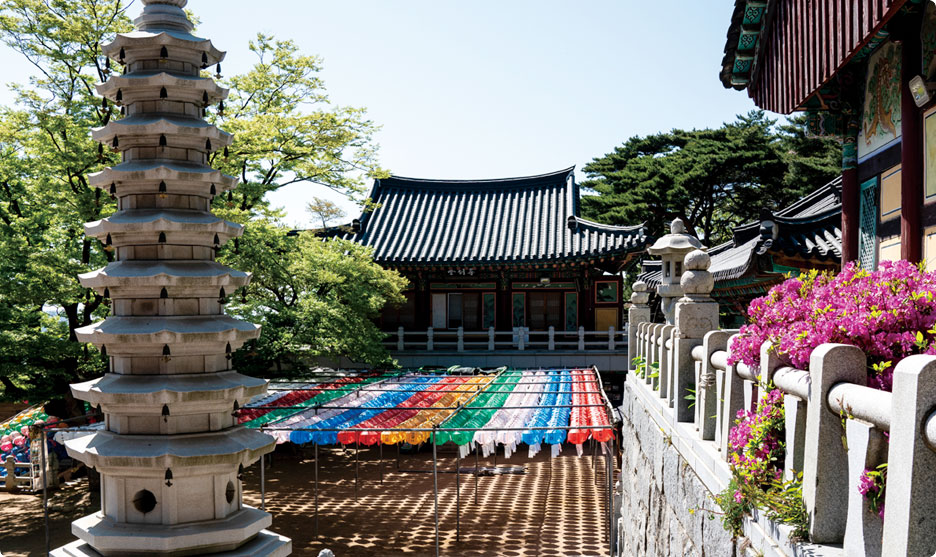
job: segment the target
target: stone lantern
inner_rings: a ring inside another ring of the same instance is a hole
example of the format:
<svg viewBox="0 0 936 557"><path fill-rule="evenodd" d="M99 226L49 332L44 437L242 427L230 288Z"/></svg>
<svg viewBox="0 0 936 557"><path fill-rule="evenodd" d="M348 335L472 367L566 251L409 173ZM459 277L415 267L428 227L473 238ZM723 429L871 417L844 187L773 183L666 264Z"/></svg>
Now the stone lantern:
<svg viewBox="0 0 936 557"><path fill-rule="evenodd" d="M81 283L112 301L108 319L76 331L78 341L96 344L108 358L108 373L102 378L71 386L74 396L103 410L105 430L66 442L67 453L101 473L101 511L74 521L71 531L81 539L52 552L55 557L128 556L155 555L284 556L292 550L290 540L264 529L271 524L271 514L242 504L242 471L275 447L271 436L236 425L235 410L266 389L266 381L244 376L231 367L231 353L259 334L259 327L224 315L226 298L248 283L251 276L214 261L217 248L242 232L242 226L211 215L211 199L235 186L238 181L208 166L208 155L230 145L233 137L204 121L206 108L222 101L229 92L201 73L225 57L209 40L192 36L193 26L183 10L188 0L142 0L144 8L133 32L119 35L101 51L125 68L97 87L99 93L124 108L125 116L93 131L93 139L121 153L122 163L91 176L90 183L118 198L118 211L103 220L85 225L86 235L99 239L116 258L104 268L79 276Z"/></svg>
<svg viewBox="0 0 936 557"><path fill-rule="evenodd" d="M683 273L683 262L685 255L692 251L705 248L697 238L687 233L684 222L677 217L671 224L671 232L658 239L648 250L651 255L661 256L662 262L661 279L657 291L661 299L661 307L667 324L674 325L675 303L684 294L679 282Z"/></svg>

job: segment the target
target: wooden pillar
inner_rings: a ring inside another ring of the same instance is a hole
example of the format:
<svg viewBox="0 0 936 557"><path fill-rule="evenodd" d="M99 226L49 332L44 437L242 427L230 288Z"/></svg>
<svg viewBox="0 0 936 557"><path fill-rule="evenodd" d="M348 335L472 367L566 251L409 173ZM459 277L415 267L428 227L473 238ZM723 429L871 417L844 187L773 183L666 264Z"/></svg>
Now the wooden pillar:
<svg viewBox="0 0 936 557"><path fill-rule="evenodd" d="M416 286L415 295L415 326L417 330L424 330L428 328L431 322L431 304L429 286L429 280L424 276L414 276L411 280Z"/></svg>
<svg viewBox="0 0 936 557"><path fill-rule="evenodd" d="M915 103L908 84L911 78L921 73L920 18L907 18L903 32L901 51L901 79L899 84L901 99L901 234L901 258L913 262L919 262L922 258L921 208L923 203L923 129L921 112Z"/></svg>
<svg viewBox="0 0 936 557"><path fill-rule="evenodd" d="M860 201L860 187L857 170L857 145L859 126L859 110L860 102L856 93L852 92L843 101L843 129L842 174L842 265L859 259Z"/></svg>
<svg viewBox="0 0 936 557"><path fill-rule="evenodd" d="M509 278L498 279L498 288L496 296L496 309L495 328L499 331L508 331L512 330L512 295Z"/></svg>
<svg viewBox="0 0 936 557"><path fill-rule="evenodd" d="M860 218L860 189L856 167L843 169L842 176L842 233L843 237L842 252L842 264L858 260L858 253Z"/></svg>

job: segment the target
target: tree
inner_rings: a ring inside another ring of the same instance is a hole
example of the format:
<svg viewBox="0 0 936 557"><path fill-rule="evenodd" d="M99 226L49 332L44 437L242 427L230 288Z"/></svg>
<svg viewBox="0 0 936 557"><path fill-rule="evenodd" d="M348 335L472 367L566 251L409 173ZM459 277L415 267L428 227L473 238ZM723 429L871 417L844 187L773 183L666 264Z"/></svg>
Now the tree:
<svg viewBox="0 0 936 557"><path fill-rule="evenodd" d="M402 293L407 279L374 263L371 249L352 242L335 238L324 238L308 231L289 236L275 213L251 221L238 250L228 252L226 262L232 266L253 273L252 282L237 295L228 308L230 314L264 325L261 336L235 355L235 367L257 375L267 375L272 365L278 376L309 364L309 356L341 356L374 365L392 365L391 361L381 342L384 335L373 321L386 303L399 304L404 301Z"/></svg>
<svg viewBox="0 0 936 557"><path fill-rule="evenodd" d="M632 224L646 222L650 233L657 236L667 233L668 220L681 217L691 231L713 246L731 237L731 227L757 218L763 209L778 209L810 190L822 186L838 172L827 163L841 151L832 140L807 138L801 130L802 123L796 120L776 131L773 122L761 111L754 111L716 129L679 130L642 137L633 137L610 153L595 159L584 167L588 179L582 186L599 194L582 198L586 215L599 221L614 224Z"/></svg>
<svg viewBox="0 0 936 557"><path fill-rule="evenodd" d="M385 303L400 303L404 278L373 263L370 250L339 240L325 240L309 233L289 237L277 211L271 209L264 196L268 193L294 183L323 185L360 201L367 179L388 175L378 166L372 136L377 129L365 116L363 109L332 106L319 76L320 60L300 53L292 41L277 41L261 33L250 45L258 60L247 73L224 82L231 90L227 111L215 113L214 122L235 136L228 157L216 153L210 164L240 178L241 183L230 195L214 200L215 213L247 226L244 237L224 246L218 260L254 274L252 280L229 310L231 314L263 325L260 339L251 342L235 356L238 367L261 375L273 365L281 372L302 364L307 356L342 356L376 365L391 363L381 343L383 335L371 321ZM311 204L324 225L343 214L336 205L317 199Z"/></svg>
<svg viewBox="0 0 936 557"><path fill-rule="evenodd" d="M308 203L306 207L307 211L316 223L321 222L321 229L324 230L328 228L330 223L346 217L346 213L337 205L330 200L314 197L312 202Z"/></svg>
<svg viewBox="0 0 936 557"><path fill-rule="evenodd" d="M82 223L102 218L114 210L114 202L102 191L88 186L87 175L118 159L111 152L99 152L89 133L90 128L103 125L118 114L116 108L102 103L92 87L110 74L99 51L100 38L131 29L121 0L6 0L0 10L0 39L32 63L37 72L28 85L15 85L16 107L4 107L0 113L0 320L0 395L4 398L45 397L67 391L67 382L98 372L103 365L98 355L75 342L74 329L98 320L106 310L103 298L79 285L76 274L104 265L112 256L83 234Z"/></svg>
<svg viewBox="0 0 936 557"><path fill-rule="evenodd" d="M92 141L89 131L119 117L118 109L97 96L93 86L106 80L111 71L98 46L118 33L132 30L125 0L5 0L0 6L0 39L34 65L36 75L26 84L17 85L15 106L0 108L0 399L46 398L68 392L67 384L103 373L103 358L91 347L77 343L74 330L106 317L107 301L78 283L77 274L104 266L113 257L100 243L83 235L83 223L103 219L115 210L115 202L102 190L88 186L88 175L120 161L117 155ZM368 177L382 175L371 138L375 128L362 109L331 106L318 76L319 60L299 53L293 43L261 35L250 45L260 60L249 72L226 81L231 90L227 111L215 110L212 116L222 128L237 134L231 153L214 155L211 164L242 179L238 189L215 200L215 212L233 221L248 223L248 240L254 219L263 226L273 217L263 196L290 183L317 183L358 198ZM270 260L257 254L254 262L245 261L242 242L234 242L223 250L220 258L240 262L262 280L271 272L262 266ZM278 322L270 309L260 320L267 336L287 336L276 332ZM361 282L359 294L367 300L393 299L392 293L367 297L368 288L381 289L383 284ZM330 251L308 249L301 253L307 266L311 257L328 258ZM372 343L358 352L380 345L370 336L359 335L355 340ZM289 260L293 254L287 250L278 257ZM297 295L309 304L307 291ZM275 232L285 237L286 229Z"/></svg>

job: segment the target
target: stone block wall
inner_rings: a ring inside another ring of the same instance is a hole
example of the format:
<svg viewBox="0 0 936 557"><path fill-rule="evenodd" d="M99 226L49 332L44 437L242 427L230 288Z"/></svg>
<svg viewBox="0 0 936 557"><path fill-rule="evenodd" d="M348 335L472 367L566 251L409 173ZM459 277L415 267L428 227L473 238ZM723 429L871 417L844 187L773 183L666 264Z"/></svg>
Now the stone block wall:
<svg viewBox="0 0 936 557"><path fill-rule="evenodd" d="M717 517L711 519L712 514L704 510L717 509L710 493L686 460L675 448L636 395L631 384L625 382L621 412L623 419L621 443L622 451L619 517L618 522L618 555L631 557L731 557L743 555Z"/></svg>

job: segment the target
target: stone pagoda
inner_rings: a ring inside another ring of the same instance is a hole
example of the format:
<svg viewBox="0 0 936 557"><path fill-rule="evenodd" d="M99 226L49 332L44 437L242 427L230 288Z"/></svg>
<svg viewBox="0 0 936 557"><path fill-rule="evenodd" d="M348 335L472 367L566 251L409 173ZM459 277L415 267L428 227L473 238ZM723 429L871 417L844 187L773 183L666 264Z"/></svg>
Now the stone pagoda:
<svg viewBox="0 0 936 557"><path fill-rule="evenodd" d="M96 345L108 358L108 372L103 378L71 386L74 396L100 408L105 416L105 430L67 442L68 453L101 473L102 510L73 522L73 533L81 539L52 553L56 556L111 556L216 554L228 556L277 556L290 554L291 541L263 529L271 524L270 514L242 504L242 471L274 447L271 436L237 426L233 413L253 396L266 392L265 381L244 376L231 369L231 353L259 334L259 326L223 315L226 297L249 282L250 276L213 261L217 248L240 233L243 227L211 215L211 198L234 187L237 180L207 166L208 155L231 144L232 136L205 122L205 109L224 100L228 91L200 73L225 57L208 40L192 36L193 26L182 9L188 0L142 0L144 11L135 21L137 31L120 35L103 49L104 54L125 68L98 88L99 93L123 108L124 117L93 131L93 139L121 153L123 162L91 177L91 183L117 197L119 210L110 217L86 225L86 234L99 239L117 260L99 270L79 276L81 283L111 300L111 317L77 331L78 340Z"/></svg>

